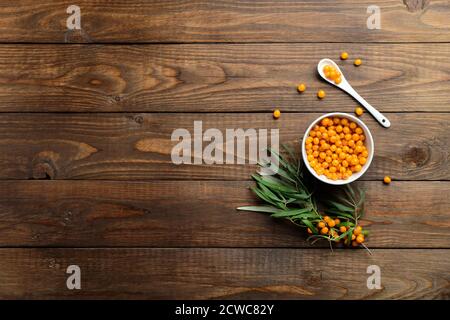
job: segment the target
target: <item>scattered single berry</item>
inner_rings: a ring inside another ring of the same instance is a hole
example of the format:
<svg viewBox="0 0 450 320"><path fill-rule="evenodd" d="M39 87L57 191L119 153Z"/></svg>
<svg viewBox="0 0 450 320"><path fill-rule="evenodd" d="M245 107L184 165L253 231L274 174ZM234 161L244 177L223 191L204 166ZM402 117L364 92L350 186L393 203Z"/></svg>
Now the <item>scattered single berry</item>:
<svg viewBox="0 0 450 320"><path fill-rule="evenodd" d="M280 118L281 114L280 110L279 109L275 109L273 112L273 117L276 119Z"/></svg>
<svg viewBox="0 0 450 320"><path fill-rule="evenodd" d="M326 95L324 90L320 90L317 92L317 96L320 100L321 99L325 98Z"/></svg>
<svg viewBox="0 0 450 320"><path fill-rule="evenodd" d="M391 181L391 177L387 176L385 176L383 180L384 183L386 184L390 184L392 180Z"/></svg>
<svg viewBox="0 0 450 320"><path fill-rule="evenodd" d="M346 52L342 52L340 56L341 60L347 60L348 58L348 53Z"/></svg>
<svg viewBox="0 0 450 320"><path fill-rule="evenodd" d="M306 85L302 83L298 85L297 88L298 92L301 93L305 91L306 89Z"/></svg>
<svg viewBox="0 0 450 320"><path fill-rule="evenodd" d="M360 116L362 115L364 111L361 107L357 107L355 110L355 114L359 116Z"/></svg>
<svg viewBox="0 0 450 320"><path fill-rule="evenodd" d="M361 59L357 59L354 61L354 65L356 66L360 66L362 64L362 60Z"/></svg>

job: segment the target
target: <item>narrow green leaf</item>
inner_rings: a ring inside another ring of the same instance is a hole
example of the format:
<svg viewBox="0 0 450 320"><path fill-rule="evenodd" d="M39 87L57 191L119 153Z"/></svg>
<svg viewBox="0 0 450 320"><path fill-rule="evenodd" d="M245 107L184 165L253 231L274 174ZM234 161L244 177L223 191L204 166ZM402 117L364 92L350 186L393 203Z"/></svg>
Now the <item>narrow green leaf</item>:
<svg viewBox="0 0 450 320"><path fill-rule="evenodd" d="M238 207L237 210L246 211L258 212L267 213L275 213L280 211L280 209L274 207L268 206L241 206L243 207Z"/></svg>
<svg viewBox="0 0 450 320"><path fill-rule="evenodd" d="M311 228L310 229L313 233L317 233L318 232L316 228L309 220L305 219L303 221L302 219L303 225L304 223L307 227Z"/></svg>
<svg viewBox="0 0 450 320"><path fill-rule="evenodd" d="M348 212L349 213L353 213L354 211L353 209L335 201L328 200L327 203L334 207L340 211Z"/></svg>

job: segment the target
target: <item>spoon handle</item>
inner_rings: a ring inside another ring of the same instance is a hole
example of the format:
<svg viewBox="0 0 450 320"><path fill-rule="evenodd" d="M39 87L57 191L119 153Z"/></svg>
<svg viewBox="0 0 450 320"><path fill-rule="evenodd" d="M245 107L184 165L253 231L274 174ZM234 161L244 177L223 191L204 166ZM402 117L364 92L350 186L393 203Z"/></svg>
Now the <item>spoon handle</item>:
<svg viewBox="0 0 450 320"><path fill-rule="evenodd" d="M391 125L390 121L381 113L378 110L373 107L363 98L350 86L346 87L348 88L345 88L348 93L354 98L369 111L376 120L383 126L387 128Z"/></svg>

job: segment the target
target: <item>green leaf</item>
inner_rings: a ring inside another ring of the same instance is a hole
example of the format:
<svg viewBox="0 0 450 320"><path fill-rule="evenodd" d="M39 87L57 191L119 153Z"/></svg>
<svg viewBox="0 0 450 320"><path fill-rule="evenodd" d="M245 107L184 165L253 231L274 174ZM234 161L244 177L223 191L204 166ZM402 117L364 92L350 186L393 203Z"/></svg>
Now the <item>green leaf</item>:
<svg viewBox="0 0 450 320"><path fill-rule="evenodd" d="M311 211L310 210L310 208L305 208L303 209L292 209L288 210L280 211L271 215L273 217L279 218L280 217L288 217L297 215Z"/></svg>
<svg viewBox="0 0 450 320"><path fill-rule="evenodd" d="M314 225L309 221L310 220L305 219L303 221L302 219L303 225L304 223L307 227L311 228L310 229L313 233L317 233L318 232Z"/></svg>
<svg viewBox="0 0 450 320"><path fill-rule="evenodd" d="M331 210L326 209L325 212L328 214L336 216L340 218L347 219L355 220L354 219L356 218L351 214L347 214L349 213L342 212Z"/></svg>
<svg viewBox="0 0 450 320"><path fill-rule="evenodd" d="M350 229L346 232L348 233L348 238L349 244L351 244L352 238L351 240L352 236L352 235L354 228L348 228Z"/></svg>
<svg viewBox="0 0 450 320"><path fill-rule="evenodd" d="M278 202L273 201L260 190L258 188L254 188L254 187L250 189L258 196L258 197L266 202L267 202L275 206L275 207L279 207L280 203Z"/></svg>
<svg viewBox="0 0 450 320"><path fill-rule="evenodd" d="M268 188L263 184L258 182L258 186L262 191L268 197L272 200L276 202L278 202L282 201L281 199Z"/></svg>
<svg viewBox="0 0 450 320"><path fill-rule="evenodd" d="M349 213L353 213L354 211L354 209L346 206L340 203L336 202L337 201L328 200L327 203L332 206L339 210L340 211L348 212Z"/></svg>
<svg viewBox="0 0 450 320"><path fill-rule="evenodd" d="M280 211L280 209L274 207L268 206L241 206L243 207L238 207L237 210L246 211L258 212L269 213L275 213Z"/></svg>

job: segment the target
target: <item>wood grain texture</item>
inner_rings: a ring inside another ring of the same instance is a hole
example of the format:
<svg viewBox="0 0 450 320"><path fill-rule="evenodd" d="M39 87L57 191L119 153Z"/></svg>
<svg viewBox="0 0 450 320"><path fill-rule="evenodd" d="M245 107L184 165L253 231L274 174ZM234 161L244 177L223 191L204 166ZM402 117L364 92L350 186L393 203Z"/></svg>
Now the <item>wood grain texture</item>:
<svg viewBox="0 0 450 320"><path fill-rule="evenodd" d="M265 214L235 211L235 207L259 203L248 188L251 182L199 181L162 181L140 182L86 181L1 181L0 186L0 244L4 247L38 246L81 247L311 247L306 241L306 231L284 221L271 218ZM366 216L362 222L369 229L368 247L375 248L450 248L450 182L393 182L389 187L375 181L359 183L367 192ZM328 247L328 242L314 244L320 247Z"/></svg>
<svg viewBox="0 0 450 320"><path fill-rule="evenodd" d="M276 105L284 111L298 112L339 111L353 112L357 104L350 96L318 79L316 68L317 62L324 57L337 59L341 50L347 50L352 58L340 63L346 76L358 92L382 112L416 111L425 112L450 112L450 98L447 93L450 89L450 44L366 44L362 46L358 44L255 44L233 45L225 44L201 45L144 45L140 46L90 45L0 45L0 111L11 112L130 112L242 112L271 111ZM300 96L295 89L300 82L306 83L308 90ZM317 89L326 89L327 98L319 102L316 96ZM355 57L363 58L363 65L357 69L351 64Z"/></svg>
<svg viewBox="0 0 450 320"><path fill-rule="evenodd" d="M255 165L244 164L200 165L192 164L174 165L171 159L172 148L178 141L171 141L172 132L179 128L186 128L193 135L193 125L196 120L203 120L203 131L209 128L218 128L224 135L226 129L249 128L280 129L280 142L297 146L308 125L321 114L314 113L300 114L284 113L279 120L273 120L271 113L255 114L47 114L0 114L0 179L102 179L115 180L179 179L194 180L214 179L219 180L248 180L255 169ZM387 130L378 125L369 115L365 114L362 118L369 126L374 137L376 149L374 160L363 179L380 179L388 174L395 180L450 180L449 160L450 122L450 113L430 113L423 114L387 114L393 126Z"/></svg>
<svg viewBox="0 0 450 320"><path fill-rule="evenodd" d="M448 299L450 282L448 271L450 267L450 256L447 250L376 250L372 256L361 250L352 250L333 252L325 250L289 249L60 249L0 249L0 295L1 299L22 298L32 299L54 298L63 299L88 298L123 299L127 298L144 299L273 299L278 298L307 299ZM82 274L82 289L69 291L66 287L66 267L73 264L80 266ZM382 290L367 290L368 265L377 265L381 268Z"/></svg>
<svg viewBox="0 0 450 320"><path fill-rule="evenodd" d="M159 1L155 0L111 1L94 1L82 0L75 2L81 9L81 30L69 31L65 23L69 15L65 11L72 2L48 0L42 1L22 0L19 6L15 0L2 1L0 9L2 20L0 27L0 42L81 42L85 43L102 42L251 42L259 41L274 42L336 41L343 42L379 42L450 41L449 25L450 6L448 1L413 1L385 0L375 2L381 11L381 30L371 30L367 29L368 7L375 4L371 0L342 0L330 2L325 0L287 1L262 0L256 1Z"/></svg>

